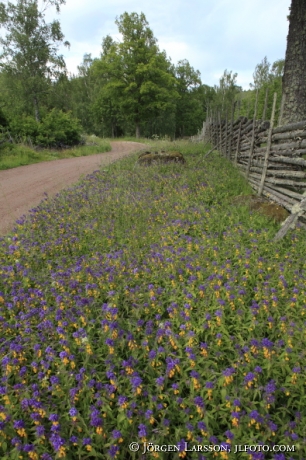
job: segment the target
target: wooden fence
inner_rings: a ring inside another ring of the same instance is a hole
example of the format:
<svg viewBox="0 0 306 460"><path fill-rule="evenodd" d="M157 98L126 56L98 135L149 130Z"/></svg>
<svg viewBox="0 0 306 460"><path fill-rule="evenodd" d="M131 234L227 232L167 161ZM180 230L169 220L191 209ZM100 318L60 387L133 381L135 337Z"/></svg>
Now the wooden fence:
<svg viewBox="0 0 306 460"><path fill-rule="evenodd" d="M306 227L306 160L302 157L306 155L306 120L295 123L274 127L274 122L276 99L275 93L273 105L271 121L256 120L256 107L254 118L239 117L231 122L221 119L220 115L209 116L205 125L205 141L210 143L226 157L235 163L252 187L259 195L263 195L284 207L291 212L294 217L289 216L287 224L291 226L299 219L302 225Z"/></svg>

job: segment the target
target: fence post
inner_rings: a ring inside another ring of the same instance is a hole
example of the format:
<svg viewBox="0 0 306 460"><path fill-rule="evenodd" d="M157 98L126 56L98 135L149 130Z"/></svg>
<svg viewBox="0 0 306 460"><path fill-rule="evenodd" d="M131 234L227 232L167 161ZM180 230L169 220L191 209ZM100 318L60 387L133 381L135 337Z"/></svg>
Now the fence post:
<svg viewBox="0 0 306 460"><path fill-rule="evenodd" d="M219 123L219 147L218 149L220 153L222 150L222 136L221 119L221 115L220 110L218 115Z"/></svg>
<svg viewBox="0 0 306 460"><path fill-rule="evenodd" d="M232 151L232 146L233 130L234 116L236 104L236 101L234 101L232 105L231 123L230 127L230 131L229 148L229 159L231 159Z"/></svg>
<svg viewBox="0 0 306 460"><path fill-rule="evenodd" d="M268 160L271 148L272 141L272 137L274 121L276 104L277 97L277 93L274 93L274 95L272 111L269 130L268 137L267 147L265 155L263 168L261 180L259 187L258 194L260 197L262 194L263 189L267 171L268 165Z"/></svg>
<svg viewBox="0 0 306 460"><path fill-rule="evenodd" d="M255 140L255 128L257 112L258 100L258 90L257 88L256 96L255 107L254 111L253 124L252 135L250 151L247 168L246 173L246 177L248 178L250 170L251 164L252 159L253 155Z"/></svg>
<svg viewBox="0 0 306 460"><path fill-rule="evenodd" d="M268 86L266 89L265 100L263 113L262 117L262 121L265 121L267 108L268 96L268 91L269 93Z"/></svg>
<svg viewBox="0 0 306 460"><path fill-rule="evenodd" d="M237 106L238 108L238 117L237 118L241 117L240 116L241 106L241 99L239 99L238 102Z"/></svg>
<svg viewBox="0 0 306 460"><path fill-rule="evenodd" d="M235 155L235 164L237 167L238 158L238 154L240 147L240 142L242 127L242 119L240 122L238 135L237 142L236 150Z"/></svg>
<svg viewBox="0 0 306 460"><path fill-rule="evenodd" d="M217 143L218 136L218 132L217 117L217 111L215 108L214 113L214 121L213 138L213 145Z"/></svg>
<svg viewBox="0 0 306 460"><path fill-rule="evenodd" d="M282 122L283 113L284 109L285 99L285 94L283 93L281 101L280 114L279 112L278 126L280 126Z"/></svg>
<svg viewBox="0 0 306 460"><path fill-rule="evenodd" d="M226 117L225 130L225 134L224 132L225 136L224 135L225 142L225 152L224 150L225 157L228 157L228 114L226 111Z"/></svg>

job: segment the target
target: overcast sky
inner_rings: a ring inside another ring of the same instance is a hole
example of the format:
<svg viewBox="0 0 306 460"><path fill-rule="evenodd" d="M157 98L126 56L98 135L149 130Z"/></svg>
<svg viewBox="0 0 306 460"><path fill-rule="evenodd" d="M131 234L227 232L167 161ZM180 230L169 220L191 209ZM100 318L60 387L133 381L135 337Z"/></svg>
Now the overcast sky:
<svg viewBox="0 0 306 460"><path fill-rule="evenodd" d="M102 37L110 35L115 39L119 39L115 18L126 12L144 13L161 50L165 50L174 64L183 59L187 59L193 67L201 72L202 82L212 86L218 82L225 69L238 73L237 83L245 89L249 89L249 83L253 82L252 75L256 66L266 55L270 63L285 57L286 46L289 23L287 17L291 0L141 0L66 0L66 5L62 6L59 18L65 38L71 43L71 49L63 51L68 69L71 73L77 73L77 66L82 62L84 53L91 53L93 58L100 56Z"/></svg>

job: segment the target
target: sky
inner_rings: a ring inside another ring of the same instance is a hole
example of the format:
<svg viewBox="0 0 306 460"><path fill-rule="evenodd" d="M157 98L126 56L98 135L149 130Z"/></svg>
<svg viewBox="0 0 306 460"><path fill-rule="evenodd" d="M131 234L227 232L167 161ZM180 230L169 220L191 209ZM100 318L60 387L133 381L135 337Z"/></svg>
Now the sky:
<svg viewBox="0 0 306 460"><path fill-rule="evenodd" d="M115 40L121 40L114 20L125 12L144 13L161 50L165 50L168 56L174 64L183 59L187 59L193 68L200 71L202 83L212 86L217 85L225 69L238 74L236 83L244 89L249 89L249 84L253 82L253 71L266 55L271 64L276 60L285 58L289 22L287 17L291 0L149 0L70 0L66 0L66 4L62 6L59 18L63 33L71 45L70 50L64 48L60 51L64 55L68 71L72 74L77 74L77 66L81 64L85 53L90 53L94 59L100 56L102 39L107 35L111 35ZM57 16L54 9L48 11L48 18Z"/></svg>

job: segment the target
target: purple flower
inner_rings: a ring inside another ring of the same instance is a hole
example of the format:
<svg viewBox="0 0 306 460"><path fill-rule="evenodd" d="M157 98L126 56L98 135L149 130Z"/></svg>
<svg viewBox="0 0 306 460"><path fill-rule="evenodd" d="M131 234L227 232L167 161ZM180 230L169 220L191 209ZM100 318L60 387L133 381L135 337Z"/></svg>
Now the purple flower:
<svg viewBox="0 0 306 460"><path fill-rule="evenodd" d="M39 425L34 428L36 428L36 432L38 436L39 437L43 436L45 433L45 428L43 426Z"/></svg>
<svg viewBox="0 0 306 460"><path fill-rule="evenodd" d="M252 382L250 381L254 380L255 376L256 375L251 372L249 372L245 377L244 379L245 383Z"/></svg>
<svg viewBox="0 0 306 460"><path fill-rule="evenodd" d="M276 432L278 427L274 422L270 421L269 420L268 425L269 427L272 432Z"/></svg>
<svg viewBox="0 0 306 460"><path fill-rule="evenodd" d="M113 458L117 455L119 451L119 447L116 445L112 445L109 450L108 453L111 458Z"/></svg>
<svg viewBox="0 0 306 460"><path fill-rule="evenodd" d="M193 370L190 372L190 375L192 378L199 379L200 377L199 373Z"/></svg>
<svg viewBox="0 0 306 460"><path fill-rule="evenodd" d="M78 414L78 410L77 412L76 407L75 409L74 407L69 410L69 415L72 417L76 417Z"/></svg>
<svg viewBox="0 0 306 460"><path fill-rule="evenodd" d="M272 348L274 344L273 343L273 342L266 338L263 338L261 342L263 347L268 348Z"/></svg>
<svg viewBox="0 0 306 460"><path fill-rule="evenodd" d="M273 380L269 381L268 383L265 387L265 392L271 394L275 392L276 390L276 388L275 381Z"/></svg>
<svg viewBox="0 0 306 460"><path fill-rule="evenodd" d="M261 423L263 420L262 416L257 412L259 411L254 410L250 412L249 416L250 418L255 420L257 422Z"/></svg>
<svg viewBox="0 0 306 460"><path fill-rule="evenodd" d="M234 438L234 434L229 430L227 430L224 434L226 435L228 439L232 440Z"/></svg>
<svg viewBox="0 0 306 460"><path fill-rule="evenodd" d="M235 369L231 367L232 368L227 368L221 373L225 376L228 377L234 374L235 373Z"/></svg>
<svg viewBox="0 0 306 460"><path fill-rule="evenodd" d="M181 439L177 444L178 447L180 452L185 451L186 445L186 441L183 439Z"/></svg>
<svg viewBox="0 0 306 460"><path fill-rule="evenodd" d="M55 451L59 451L60 447L64 445L65 443L64 439L62 438L57 434L52 434L50 437L50 441Z"/></svg>
<svg viewBox="0 0 306 460"><path fill-rule="evenodd" d="M115 430L112 432L112 436L114 439L118 439L122 438L122 434L121 431L117 430Z"/></svg>
<svg viewBox="0 0 306 460"><path fill-rule="evenodd" d="M31 444L25 444L24 448L23 446L23 451L26 452L31 452L35 450L35 446Z"/></svg>
<svg viewBox="0 0 306 460"><path fill-rule="evenodd" d="M203 431L207 430L206 424L204 422L200 421L200 423L199 421L197 425L199 429L199 430L203 430Z"/></svg>
<svg viewBox="0 0 306 460"><path fill-rule="evenodd" d="M13 424L15 429L20 429L25 428L25 424L24 421L20 420L18 420L13 423L15 424Z"/></svg>
<svg viewBox="0 0 306 460"><path fill-rule="evenodd" d="M299 367L295 367L292 369L293 373L300 373L301 372L301 368Z"/></svg>
<svg viewBox="0 0 306 460"><path fill-rule="evenodd" d="M146 427L144 424L140 424L138 427L138 436L142 438L142 437L146 437L147 436L147 432Z"/></svg>
<svg viewBox="0 0 306 460"><path fill-rule="evenodd" d="M204 401L202 397L198 396L194 398L194 401L195 405L201 408L204 408Z"/></svg>
<svg viewBox="0 0 306 460"><path fill-rule="evenodd" d="M118 399L118 404L121 406L125 404L127 400L127 397L123 396L119 396Z"/></svg>
<svg viewBox="0 0 306 460"><path fill-rule="evenodd" d="M146 419L150 419L152 416L153 415L153 411L149 409L149 411L148 409L145 413L145 417Z"/></svg>
<svg viewBox="0 0 306 460"><path fill-rule="evenodd" d="M91 438L87 437L83 439L82 442L83 445L91 445L92 441Z"/></svg>
<svg viewBox="0 0 306 460"><path fill-rule="evenodd" d="M156 381L157 385L159 386L163 386L165 378L161 376L157 378Z"/></svg>
<svg viewBox="0 0 306 460"><path fill-rule="evenodd" d="M150 360L151 358L153 360L156 356L156 351L155 350L151 350L148 355Z"/></svg>
<svg viewBox="0 0 306 460"><path fill-rule="evenodd" d="M142 384L142 380L139 376L135 376L131 378L131 383L134 391Z"/></svg>

